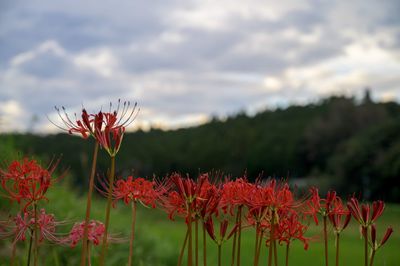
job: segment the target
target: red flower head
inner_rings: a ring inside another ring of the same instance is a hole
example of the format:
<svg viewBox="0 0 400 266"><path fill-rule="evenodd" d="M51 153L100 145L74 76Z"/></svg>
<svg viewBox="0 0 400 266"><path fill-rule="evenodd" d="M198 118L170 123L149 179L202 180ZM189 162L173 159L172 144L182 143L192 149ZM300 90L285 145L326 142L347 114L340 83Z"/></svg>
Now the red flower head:
<svg viewBox="0 0 400 266"><path fill-rule="evenodd" d="M28 234L29 236L34 229L35 225L35 216L33 211L27 211L22 214L24 215L18 214L12 220L5 224L6 230L2 237L13 237L14 239L13 243L20 241L25 241ZM53 214L46 214L45 210L41 209L38 215L37 220L37 226L39 234L39 241L41 242L45 239L52 242L57 243L60 241L56 235L56 227L62 223L56 221Z"/></svg>
<svg viewBox="0 0 400 266"><path fill-rule="evenodd" d="M226 235L228 227L228 223L229 223L227 219L220 221L219 235L217 236L215 233L214 225L212 216L211 218L210 216L204 224L205 227L209 235L213 241L220 245L227 240L229 240L231 236L235 233L238 228L237 224L234 225L228 235Z"/></svg>
<svg viewBox="0 0 400 266"><path fill-rule="evenodd" d="M110 102L110 108L109 112L99 112L99 114L95 115L94 121L94 135L99 144L108 152L110 156L114 157L119 151L126 128L128 126L134 121L139 111L136 111L137 104L136 102L131 109L130 102L124 102L121 107L121 102L119 99L116 110L112 111L112 105Z"/></svg>
<svg viewBox="0 0 400 266"><path fill-rule="evenodd" d="M128 126L134 121L138 113L136 102L132 108L129 101L121 103L120 99L118 101L117 108L112 111L112 105L110 102L110 108L109 112L100 112L92 114L87 112L85 108L82 109L81 118L78 118L76 114L74 115L75 119L71 119L64 107L59 108L55 107L56 110L61 120L64 125L61 126L53 122L49 119L54 125L60 129L68 132L69 134L78 133L86 140L89 136L94 136L99 143L110 155L115 156L119 149L125 129Z"/></svg>
<svg viewBox="0 0 400 266"><path fill-rule="evenodd" d="M51 176L59 162L59 160L49 165L48 169L44 169L34 160L30 160L25 158L21 161L13 161L9 166L7 170L2 170L0 169L1 185L5 192L7 197L18 202L18 203L25 202L24 210L34 202L44 199L46 199L45 194L50 186L55 181L51 179Z"/></svg>
<svg viewBox="0 0 400 266"><path fill-rule="evenodd" d="M317 214L324 216L328 216L331 214L340 214L344 215L348 212L344 206L341 199L337 195L335 191L328 191L325 199L321 199L319 195L318 189L314 187L310 188L311 197L306 203L309 209L303 213L310 215L314 218L316 225L318 225L318 219Z"/></svg>
<svg viewBox="0 0 400 266"><path fill-rule="evenodd" d="M99 245L100 241L102 238L105 231L105 227L104 224L100 222L95 220L91 220L88 225L88 241L89 241L93 243L93 245ZM79 223L75 223L73 227L70 232L69 236L65 239L64 238L64 243L68 243L72 248L76 246L83 237L84 232L85 222L81 222Z"/></svg>
<svg viewBox="0 0 400 266"><path fill-rule="evenodd" d="M245 178L238 178L234 181L229 181L223 184L222 191L222 195L220 203L221 208L225 213L229 211L232 216L236 206L245 205L245 199L248 195L249 189L250 191L251 186Z"/></svg>
<svg viewBox="0 0 400 266"><path fill-rule="evenodd" d="M189 217L195 215L198 210L196 210L196 200L201 198L200 196L206 185L207 175L200 175L196 182L192 179L188 177L186 178L182 177L179 173L174 173L168 178L167 185L168 188L173 189L166 192L160 198L161 203L163 207L169 215L170 219L173 219L173 215L177 213L184 216L187 222Z"/></svg>
<svg viewBox="0 0 400 266"><path fill-rule="evenodd" d="M370 244L373 250L378 250L381 246L385 244L390 237L393 232L393 231L392 227L388 227L384 236L380 242L380 243L377 242L376 235L376 228L375 224L372 224L371 227L371 231Z"/></svg>
<svg viewBox="0 0 400 266"><path fill-rule="evenodd" d="M309 239L304 236L308 228L308 227L304 225L299 221L299 217L297 213L293 212L290 212L285 215L280 215L280 219L276 231L277 236L274 238L279 240L279 243L285 242L288 246L293 240L297 239L304 243L304 249L308 250L308 243ZM267 238L267 246L269 243L270 238Z"/></svg>
<svg viewBox="0 0 400 266"><path fill-rule="evenodd" d="M348 210L346 214L340 213L330 213L328 216L331 223L334 229L337 234L341 233L348 225L351 219L351 214ZM345 217L344 220L341 218Z"/></svg>
<svg viewBox="0 0 400 266"><path fill-rule="evenodd" d="M158 197L158 193L155 189L155 182L149 181L143 178L134 178L130 175L126 180L120 179L115 182L113 193L113 197L115 201L123 200L125 204L129 204L130 202L137 201L141 203L146 206L151 206L155 209L155 204ZM109 185L104 183L103 186L108 190Z"/></svg>
<svg viewBox="0 0 400 266"><path fill-rule="evenodd" d="M348 208L353 216L362 227L367 227L372 224L382 215L385 208L385 205L383 201L374 201L372 204L372 216L370 212L371 208L369 204L363 204L360 206L358 201L355 197L351 198L347 204Z"/></svg>

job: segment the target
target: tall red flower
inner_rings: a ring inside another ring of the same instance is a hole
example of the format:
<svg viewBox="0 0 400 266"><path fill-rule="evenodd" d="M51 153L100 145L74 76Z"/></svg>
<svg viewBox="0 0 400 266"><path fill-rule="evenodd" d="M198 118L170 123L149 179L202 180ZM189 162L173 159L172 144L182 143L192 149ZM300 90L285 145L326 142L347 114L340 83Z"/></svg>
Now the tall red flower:
<svg viewBox="0 0 400 266"><path fill-rule="evenodd" d="M284 215L280 215L280 219L277 226L276 231L277 236L276 237L280 243L284 242L288 245L293 241L297 239L301 241L304 245L304 249L308 249L309 238L305 237L305 234L308 228L305 224L304 226L299 219L299 215L295 212L291 211ZM269 239L266 243L268 244Z"/></svg>
<svg viewBox="0 0 400 266"><path fill-rule="evenodd" d="M379 200L372 203L372 216L371 213L371 206L368 204L364 204L360 205L357 199L353 197L349 200L347 204L348 208L353 216L359 224L363 227L367 227L372 224L382 215L385 208L385 206L384 202Z"/></svg>
<svg viewBox="0 0 400 266"><path fill-rule="evenodd" d="M14 201L20 203L25 202L24 210L33 203L41 200L46 199L45 194L50 186L51 186L56 179L52 179L52 175L59 162L59 160L49 165L47 169L42 168L37 162L36 160L25 158L20 161L16 160L12 162L6 170L0 169L1 185L6 194L5 196Z"/></svg>
<svg viewBox="0 0 400 266"><path fill-rule="evenodd" d="M26 211L22 213L17 214L13 219L7 222L3 222L5 229L5 231L1 234L2 238L8 238L12 236L14 245L17 242L26 240L27 236L31 237L31 235L35 228L36 225L38 229L38 241L41 242L44 240L47 240L54 243L59 243L60 239L56 233L56 227L62 224L62 222L56 221L54 215L46 213L45 209L41 209L37 217L37 225L35 223L35 216L33 211Z"/></svg>
<svg viewBox="0 0 400 266"><path fill-rule="evenodd" d="M89 241L95 245L99 245L102 237L105 231L105 227L103 223L99 221L95 220L91 220L88 224L88 241ZM76 246L80 241L83 237L85 222L81 222L79 223L75 223L70 232L67 238L63 240L63 243L69 244L72 248Z"/></svg>

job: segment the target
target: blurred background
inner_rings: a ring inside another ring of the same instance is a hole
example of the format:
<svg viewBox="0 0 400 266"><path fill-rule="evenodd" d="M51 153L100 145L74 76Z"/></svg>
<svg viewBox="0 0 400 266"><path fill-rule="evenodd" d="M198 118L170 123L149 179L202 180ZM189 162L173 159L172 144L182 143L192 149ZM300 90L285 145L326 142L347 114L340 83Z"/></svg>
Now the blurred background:
<svg viewBox="0 0 400 266"><path fill-rule="evenodd" d="M246 174L252 180L259 176L285 178L301 190L312 184L319 186L322 192L335 188L344 198L353 194L366 200L382 199L388 202L400 203L400 32L399 1L326 1L304 0L282 1L251 0L241 1L176 0L148 1L53 1L49 0L11 1L0 2L0 161L5 162L24 155L35 156L45 163L62 154L61 168L69 168L69 175L63 183L71 202L83 202L91 160L92 143L60 131L49 121L60 122L54 107L64 106L70 114L79 113L83 105L92 113L120 99L138 103L141 113L129 128L117 158L118 176L136 175L162 177L175 170L195 176L200 172L217 170L236 177ZM107 171L108 157L101 152L98 167L99 175ZM85 210L66 212L72 220ZM54 207L55 212L64 213Z"/></svg>
<svg viewBox="0 0 400 266"><path fill-rule="evenodd" d="M51 157L63 153L63 165L68 166L78 188L89 169L88 149L91 145L77 138L62 135L50 121L59 122L54 106L65 106L70 114L79 113L83 105L93 113L120 99L139 103L140 114L130 128L118 157L118 169L124 173L132 172L144 176L162 176L172 171L194 174L217 169L237 177L247 172L250 179L257 176L289 178L301 187L308 183L319 184L322 189L334 188L346 194L355 193L367 199L378 198L400 202L400 19L397 15L400 5L398 1L350 1L287 1L273 2L252 0L238 2L226 1L72 1L1 1L0 10L0 126L3 151L8 144L23 153Z"/></svg>

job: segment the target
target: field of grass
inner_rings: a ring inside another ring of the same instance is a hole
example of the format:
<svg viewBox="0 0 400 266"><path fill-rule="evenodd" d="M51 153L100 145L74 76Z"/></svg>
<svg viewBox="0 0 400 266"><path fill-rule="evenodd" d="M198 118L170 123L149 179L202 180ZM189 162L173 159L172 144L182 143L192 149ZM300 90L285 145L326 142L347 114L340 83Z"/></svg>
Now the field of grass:
<svg viewBox="0 0 400 266"><path fill-rule="evenodd" d="M182 220L178 218L174 221L169 220L163 211L156 209L148 209L140 207L138 211L135 250L135 265L151 266L176 265L178 256L185 233L185 227ZM52 188L48 195L50 202L43 204L48 213L54 213L58 219L64 220L68 223L59 231L67 233L75 221L80 221L84 219L86 200L84 196L79 197L64 185L59 185ZM389 224L393 227L394 233L386 245L378 251L375 261L376 266L400 266L400 205L388 204L386 210L378 225L378 239L380 239ZM110 245L107 260L107 265L126 265L129 245L128 241L131 217L130 208L120 203L111 213L111 231L118 240L118 243ZM295 243L291 249L290 260L290 265L297 266L318 266L323 265L323 246L320 235L322 227L310 226L308 236L313 238L307 251L304 250L301 243ZM357 226L353 221L342 235L341 246L341 265L345 266L352 265L356 266L363 265L363 243ZM53 244L45 243L41 246L40 257L40 265L79 265L80 245L74 248L60 247ZM242 265L246 266L253 264L254 230L250 228L244 232L242 242ZM0 265L9 265L9 257L11 253L10 241L0 240ZM93 203L93 218L101 220L104 215L105 201L96 197ZM217 251L216 246L210 239L207 244L208 262L210 266L217 265ZM26 265L27 243L22 243L17 250L18 265ZM232 243L228 241L223 247L223 265L230 265L230 254ZM331 238L329 244L331 264L334 265L334 244L333 233L330 231ZM9 210L8 203L3 200L0 204L2 210L0 220L4 220L7 214L3 211ZM261 252L260 265L266 265L266 256L267 250L264 246ZM284 265L284 248L278 246L280 265ZM100 248L96 246L93 250L93 265L97 265L97 256Z"/></svg>

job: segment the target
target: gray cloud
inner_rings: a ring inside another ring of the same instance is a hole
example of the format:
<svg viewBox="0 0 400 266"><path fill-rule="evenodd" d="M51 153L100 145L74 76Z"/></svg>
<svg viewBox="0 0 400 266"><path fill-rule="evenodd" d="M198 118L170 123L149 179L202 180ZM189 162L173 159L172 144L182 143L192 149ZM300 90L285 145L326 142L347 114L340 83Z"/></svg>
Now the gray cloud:
<svg viewBox="0 0 400 266"><path fill-rule="evenodd" d="M34 113L40 117L39 131L47 131L45 115L53 116L52 105L64 105L78 111L82 103L94 110L112 100L123 98L138 100L143 108L139 120L143 123L161 123L166 126L200 122L211 114L225 115L243 109L254 111L265 106L285 105L290 102L303 102L333 93L358 93L365 85L375 88L376 97L383 100L400 99L400 77L400 19L396 11L400 9L399 1L318 1L314 0L274 1L248 0L239 2L225 1L114 1L62 1L38 0L34 1L3 1L0 5L0 92L0 114L10 116L7 122L10 129L25 129ZM17 117L22 123L14 123Z"/></svg>

